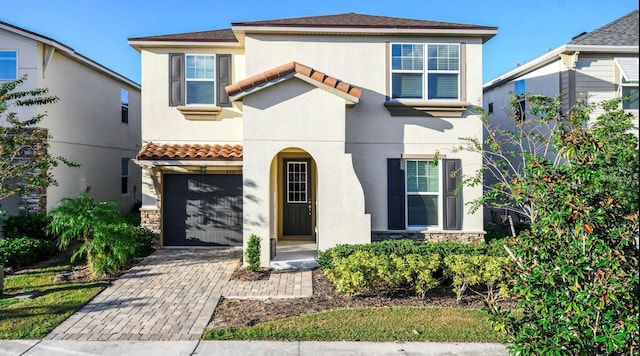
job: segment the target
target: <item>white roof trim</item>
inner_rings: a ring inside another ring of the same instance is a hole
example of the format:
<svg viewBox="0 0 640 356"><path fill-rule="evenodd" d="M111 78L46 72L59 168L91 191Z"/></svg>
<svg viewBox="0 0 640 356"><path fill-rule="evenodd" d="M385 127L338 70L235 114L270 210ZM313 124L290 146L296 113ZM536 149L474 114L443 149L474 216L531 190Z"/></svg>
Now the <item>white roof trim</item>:
<svg viewBox="0 0 640 356"><path fill-rule="evenodd" d="M198 159L196 160L134 160L134 163L141 167L171 166L239 166L243 166L243 160L202 160Z"/></svg>
<svg viewBox="0 0 640 356"><path fill-rule="evenodd" d="M141 48L156 47L223 47L241 48L242 44L238 42L226 42L204 41L164 41L160 40L156 41L140 41L134 40L132 41L128 41L128 45L134 48L139 51Z"/></svg>
<svg viewBox="0 0 640 356"><path fill-rule="evenodd" d="M509 81L533 71L543 66L556 60L560 60L560 54L578 52L600 53L633 54L639 54L639 46L599 46L577 45L564 45L542 55L533 60L510 71L488 82L483 85L483 91L491 89Z"/></svg>
<svg viewBox="0 0 640 356"><path fill-rule="evenodd" d="M630 82L639 82L639 58L614 58L614 61L620 70L621 74L623 75L624 79Z"/></svg>
<svg viewBox="0 0 640 356"><path fill-rule="evenodd" d="M276 78L265 83L262 83L249 89L244 90L230 97L233 102L241 99L246 96L267 88L294 77L342 98L347 102L347 105L354 105L358 103L359 99L351 95L329 86L309 77L298 73L294 71L282 77Z"/></svg>
<svg viewBox="0 0 640 356"><path fill-rule="evenodd" d="M72 48L52 39L20 28L16 26L10 26L0 23L0 28L7 31L44 44L54 48L61 53L87 66L112 78L129 85L140 90L141 85L128 78L77 52Z"/></svg>

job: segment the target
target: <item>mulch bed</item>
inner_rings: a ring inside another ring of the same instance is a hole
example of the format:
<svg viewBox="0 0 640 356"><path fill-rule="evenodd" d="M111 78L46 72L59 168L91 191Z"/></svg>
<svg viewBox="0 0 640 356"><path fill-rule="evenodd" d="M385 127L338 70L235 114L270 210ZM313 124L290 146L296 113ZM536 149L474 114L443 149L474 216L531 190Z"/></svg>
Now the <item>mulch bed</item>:
<svg viewBox="0 0 640 356"><path fill-rule="evenodd" d="M469 295L458 305L455 294L450 286L441 286L429 291L425 298L417 297L411 290L399 290L385 291L381 294L353 297L338 294L334 286L323 273L320 268L312 270L313 282L313 296L308 298L274 299L259 300L251 299L222 299L215 310L213 318L208 328L240 327L253 325L282 318L301 315L334 309L346 308L398 306L443 307L470 308L478 309L484 306L482 298L476 295ZM514 304L502 302L501 305L508 307Z"/></svg>

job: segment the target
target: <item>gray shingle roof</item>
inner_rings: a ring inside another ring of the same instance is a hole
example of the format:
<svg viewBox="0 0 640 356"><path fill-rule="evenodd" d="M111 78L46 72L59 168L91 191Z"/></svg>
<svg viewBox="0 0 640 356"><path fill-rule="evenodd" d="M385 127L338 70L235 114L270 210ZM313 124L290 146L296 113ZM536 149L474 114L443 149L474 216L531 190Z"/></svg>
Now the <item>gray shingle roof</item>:
<svg viewBox="0 0 640 356"><path fill-rule="evenodd" d="M625 46L639 46L639 12L636 10L624 16L591 32L580 35L572 40L569 44L574 45Z"/></svg>
<svg viewBox="0 0 640 356"><path fill-rule="evenodd" d="M497 30L496 27L481 26L468 24L401 18L393 17L369 15L354 13L347 13L342 14L292 18L271 20L233 23L232 26L263 26L286 27L328 27L351 28L392 28L415 29L488 29Z"/></svg>
<svg viewBox="0 0 640 356"><path fill-rule="evenodd" d="M233 23L232 26L280 27L339 28L352 29L356 28L381 29L389 28L398 29L449 29L472 30L492 30L497 31L497 27L483 26L467 24L411 19L350 13L343 14L305 17ZM140 37L129 38L128 41L178 41L201 42L238 42L231 29L218 30Z"/></svg>
<svg viewBox="0 0 640 356"><path fill-rule="evenodd" d="M223 29L219 30L203 31L198 32L184 33L141 37L129 38L128 41L178 41L201 42L237 42L237 39L231 29Z"/></svg>

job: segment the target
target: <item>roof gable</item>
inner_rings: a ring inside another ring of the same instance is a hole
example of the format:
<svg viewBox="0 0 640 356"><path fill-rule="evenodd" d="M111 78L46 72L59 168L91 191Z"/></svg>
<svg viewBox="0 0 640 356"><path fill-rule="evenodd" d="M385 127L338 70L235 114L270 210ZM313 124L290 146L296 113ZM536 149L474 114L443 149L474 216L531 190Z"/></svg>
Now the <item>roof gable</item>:
<svg viewBox="0 0 640 356"><path fill-rule="evenodd" d="M362 89L353 86L336 78L327 75L312 68L296 62L291 62L286 64L266 71L249 77L228 86L225 89L232 100L238 100L245 96L258 91L285 80L295 77L339 96L347 100L349 104L356 104L359 100L362 94Z"/></svg>

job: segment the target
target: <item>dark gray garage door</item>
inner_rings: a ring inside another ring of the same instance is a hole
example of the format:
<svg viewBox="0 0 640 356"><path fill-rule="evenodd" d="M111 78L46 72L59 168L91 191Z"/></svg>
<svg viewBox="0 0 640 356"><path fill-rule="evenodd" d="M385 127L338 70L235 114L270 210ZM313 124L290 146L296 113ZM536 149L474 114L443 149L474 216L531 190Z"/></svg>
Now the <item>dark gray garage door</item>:
<svg viewBox="0 0 640 356"><path fill-rule="evenodd" d="M165 174L163 178L163 188L164 198L163 203L164 229L163 233L165 246L242 246L242 175L185 175Z"/></svg>

